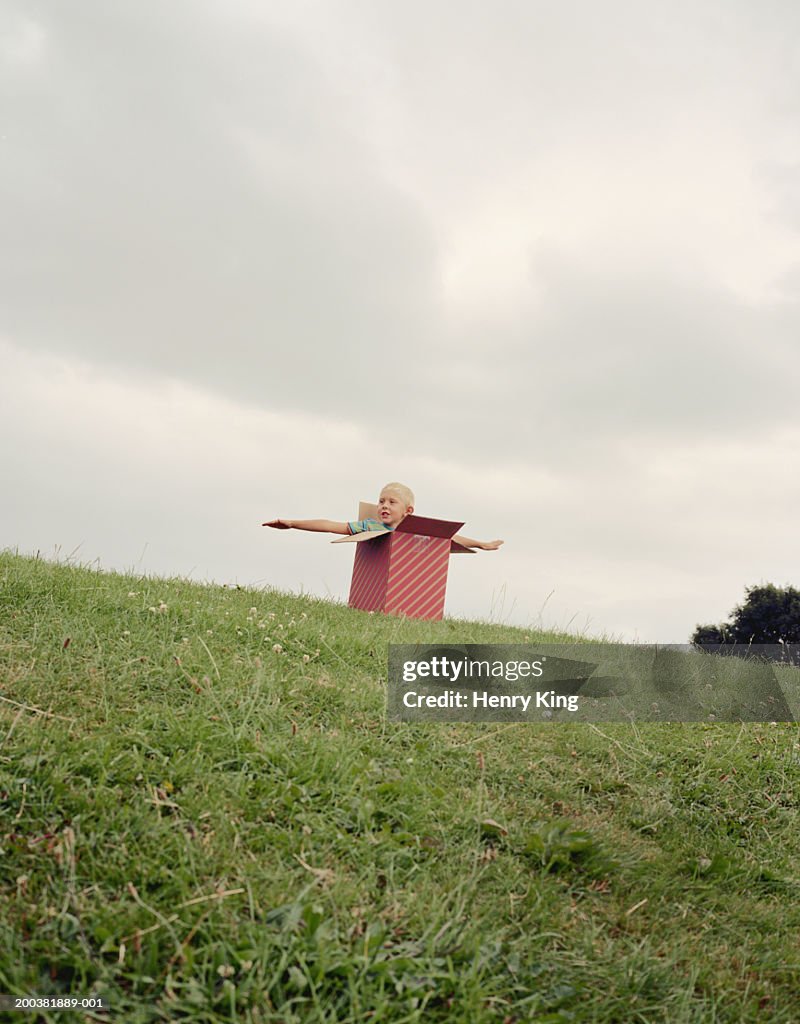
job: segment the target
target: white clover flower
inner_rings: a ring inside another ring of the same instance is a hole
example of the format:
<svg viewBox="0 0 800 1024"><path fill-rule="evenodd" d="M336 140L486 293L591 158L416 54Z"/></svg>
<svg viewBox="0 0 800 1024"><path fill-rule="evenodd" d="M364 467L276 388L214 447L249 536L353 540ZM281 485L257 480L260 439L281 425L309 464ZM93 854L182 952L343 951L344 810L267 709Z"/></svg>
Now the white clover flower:
<svg viewBox="0 0 800 1024"><path fill-rule="evenodd" d="M256 607L251 607L249 610L249 614L253 616L255 616L259 613Z"/></svg>
<svg viewBox="0 0 800 1024"><path fill-rule="evenodd" d="M274 653L282 653L283 649L281 645L277 643L273 645L272 649Z"/></svg>
<svg viewBox="0 0 800 1024"><path fill-rule="evenodd" d="M311 657L307 654L303 654L302 659L303 663L305 664L309 663Z"/></svg>

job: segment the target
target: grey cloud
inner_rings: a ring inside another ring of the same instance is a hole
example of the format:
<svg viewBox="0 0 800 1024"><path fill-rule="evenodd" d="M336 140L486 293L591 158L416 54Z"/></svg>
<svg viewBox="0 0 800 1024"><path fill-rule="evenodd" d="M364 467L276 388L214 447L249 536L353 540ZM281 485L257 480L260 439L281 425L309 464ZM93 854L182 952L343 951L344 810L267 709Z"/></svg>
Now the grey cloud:
<svg viewBox="0 0 800 1024"><path fill-rule="evenodd" d="M557 239L530 242L539 299L481 327L448 327L440 305L438 238L417 200L389 182L366 122L372 70L385 57L390 68L375 80L374 118L395 89L413 151L407 155L457 196L561 136L619 126L654 137L671 103L688 104L703 74L728 74L753 27L746 5L677 5L668 16L647 15L634 0L621 0L609 9L510 2L501 18L493 8L344 3L340 18L325 4L308 6L308 19L334 36L325 61L307 42L314 34L261 16L270 6L183 3L158 8L132 3L39 4L36 11L47 39L39 66L4 71L12 89L0 167L5 245L0 256L0 329L19 344L65 352L141 372L175 376L251 403L312 410L398 432L405 446L432 446L439 459L463 455L486 464L511 452L543 464L602 457L616 438L747 432L794 417L791 374L785 373L797 312L747 306L736 296L656 267L636 273L561 257ZM773 49L784 9L776 7L756 36L759 69ZM401 423L380 420L388 395L402 414ZM698 27L703 20L722 29L706 49ZM8 8L29 16L27 4Z"/></svg>
<svg viewBox="0 0 800 1024"><path fill-rule="evenodd" d="M440 454L453 456L466 445L473 456L527 451L535 464L557 466L591 457L614 462L613 443L631 436L656 444L702 436L749 439L760 433L797 422L796 375L786 370L791 365L790 348L797 333L797 311L748 305L729 292L672 277L591 271L564 262L550 267L539 305L529 308L513 327L465 338L457 357L470 367L471 387L452 379L444 360L432 376L439 390L439 403L424 402L420 431L451 437Z"/></svg>
<svg viewBox="0 0 800 1024"><path fill-rule="evenodd" d="M289 38L275 31L249 32L247 26L184 3L149 16L140 4L82 4L81 17L54 4L42 19L47 36L47 61L37 74L20 78L7 127L2 170L6 246L0 267L1 328L22 343L171 375L274 406L374 412L378 397L374 383L388 367L392 347L401 343L411 356L426 350L437 317L436 250L430 228L413 201L382 181L352 122L323 77Z"/></svg>

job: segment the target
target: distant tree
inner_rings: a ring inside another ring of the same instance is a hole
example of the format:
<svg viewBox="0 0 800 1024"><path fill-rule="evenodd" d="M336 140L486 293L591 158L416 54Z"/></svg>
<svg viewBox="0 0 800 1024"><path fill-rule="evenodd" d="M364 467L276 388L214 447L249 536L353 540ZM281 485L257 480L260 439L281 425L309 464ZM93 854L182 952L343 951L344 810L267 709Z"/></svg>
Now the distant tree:
<svg viewBox="0 0 800 1024"><path fill-rule="evenodd" d="M691 643L701 645L719 645L726 643L726 635L722 626L704 625L698 625L691 637Z"/></svg>
<svg viewBox="0 0 800 1024"><path fill-rule="evenodd" d="M770 584L746 587L746 601L731 612L730 621L717 626L709 625L697 625L691 639L692 644L800 644L800 590L790 586L780 588Z"/></svg>

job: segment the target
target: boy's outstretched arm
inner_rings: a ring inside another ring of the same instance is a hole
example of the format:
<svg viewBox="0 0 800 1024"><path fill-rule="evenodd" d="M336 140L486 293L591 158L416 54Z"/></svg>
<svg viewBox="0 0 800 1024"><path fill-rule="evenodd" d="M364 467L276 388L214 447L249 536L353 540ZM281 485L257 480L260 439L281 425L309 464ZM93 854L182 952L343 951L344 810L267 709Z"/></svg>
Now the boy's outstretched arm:
<svg viewBox="0 0 800 1024"><path fill-rule="evenodd" d="M502 540L493 540L488 542L484 542L467 538L462 535L454 535L451 539L457 543L465 547L475 548L483 550L496 550L505 542Z"/></svg>
<svg viewBox="0 0 800 1024"><path fill-rule="evenodd" d="M262 523L262 525L278 529L297 529L315 532L323 532L348 535L350 531L346 523L324 519L306 520L278 519L273 520Z"/></svg>

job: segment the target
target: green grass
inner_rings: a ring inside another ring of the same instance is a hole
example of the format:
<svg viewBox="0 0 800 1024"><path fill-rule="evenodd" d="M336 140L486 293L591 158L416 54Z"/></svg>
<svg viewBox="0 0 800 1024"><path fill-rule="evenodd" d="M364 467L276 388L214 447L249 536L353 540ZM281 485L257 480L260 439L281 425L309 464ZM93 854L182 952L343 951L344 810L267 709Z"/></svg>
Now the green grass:
<svg viewBox="0 0 800 1024"><path fill-rule="evenodd" d="M797 1021L800 844L797 837L798 731L793 725L388 724L384 714L387 643L555 641L560 638L484 623L403 621L305 597L96 572L5 553L0 565L0 993L103 995L119 1021L366 1022L688 1022ZM67 1011L37 1017L62 1023L87 1017Z"/></svg>

